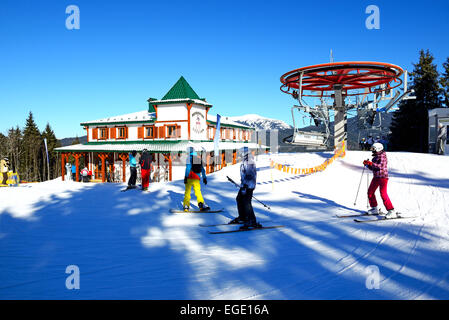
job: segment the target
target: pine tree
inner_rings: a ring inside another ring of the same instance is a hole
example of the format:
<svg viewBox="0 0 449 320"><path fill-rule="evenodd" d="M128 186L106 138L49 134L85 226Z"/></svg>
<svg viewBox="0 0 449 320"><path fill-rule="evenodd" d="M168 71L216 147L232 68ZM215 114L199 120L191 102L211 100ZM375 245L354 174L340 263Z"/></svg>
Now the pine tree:
<svg viewBox="0 0 449 320"><path fill-rule="evenodd" d="M432 109L441 107L441 94L442 92L439 81L439 76L436 65L433 62L434 58L429 51L420 50L420 54L419 63L414 64L414 70L410 75L412 79L410 87L415 90L416 99L412 100L403 100L399 105L399 110L396 111L392 121L389 147L391 150L417 152L428 152L428 111Z"/></svg>
<svg viewBox="0 0 449 320"><path fill-rule="evenodd" d="M24 154L22 145L23 143L23 138L21 129L17 126L16 128L12 128L8 130L7 145L7 152L13 171L17 173L21 174L21 160Z"/></svg>
<svg viewBox="0 0 449 320"><path fill-rule="evenodd" d="M442 75L440 79L440 83L443 91L443 103L445 107L449 108L449 56L444 64L443 62L443 68L444 70Z"/></svg>
<svg viewBox="0 0 449 320"><path fill-rule="evenodd" d="M44 181L48 176L49 179L56 178L59 171L59 164L57 160L57 155L54 149L61 146L60 143L56 137L54 132L48 122L42 134L42 139L46 139L47 143L49 162L49 167L47 164L47 156L45 153L45 147L42 149L43 153L43 173ZM50 168L50 173L48 173L48 167Z"/></svg>
<svg viewBox="0 0 449 320"><path fill-rule="evenodd" d="M7 136L6 136L1 133L0 134L0 158L6 157L8 153L7 146L8 139Z"/></svg>
<svg viewBox="0 0 449 320"><path fill-rule="evenodd" d="M21 170L23 173L23 179L30 181L41 181L41 175L40 164L42 157L40 151L43 141L39 130L34 120L32 112L30 110L23 133L23 149L24 153L23 160L21 164Z"/></svg>

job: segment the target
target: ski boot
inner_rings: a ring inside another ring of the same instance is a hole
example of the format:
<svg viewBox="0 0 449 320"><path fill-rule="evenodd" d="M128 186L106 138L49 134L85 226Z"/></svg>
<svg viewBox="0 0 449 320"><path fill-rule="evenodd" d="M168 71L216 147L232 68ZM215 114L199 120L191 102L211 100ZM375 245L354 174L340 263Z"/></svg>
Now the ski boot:
<svg viewBox="0 0 449 320"><path fill-rule="evenodd" d="M252 221L248 221L244 223L245 224L238 229L242 230L247 230L251 229L262 228L262 225L256 221L254 220Z"/></svg>
<svg viewBox="0 0 449 320"><path fill-rule="evenodd" d="M229 222L228 224L244 224L245 222L245 220L240 218L241 217L238 217L234 219Z"/></svg>
<svg viewBox="0 0 449 320"><path fill-rule="evenodd" d="M198 202L198 206L201 212L202 211L209 211L210 209L210 207L209 207L203 203L201 201L199 204Z"/></svg>
<svg viewBox="0 0 449 320"><path fill-rule="evenodd" d="M398 213L393 209L392 210L388 210L388 212L384 215L385 219L391 219L398 218L400 217Z"/></svg>
<svg viewBox="0 0 449 320"><path fill-rule="evenodd" d="M380 213L380 209L379 211L378 207L373 207L367 211L367 214L370 215L379 215Z"/></svg>
<svg viewBox="0 0 449 320"><path fill-rule="evenodd" d="M188 205L184 205L183 208L184 213L185 212L189 212L190 206Z"/></svg>

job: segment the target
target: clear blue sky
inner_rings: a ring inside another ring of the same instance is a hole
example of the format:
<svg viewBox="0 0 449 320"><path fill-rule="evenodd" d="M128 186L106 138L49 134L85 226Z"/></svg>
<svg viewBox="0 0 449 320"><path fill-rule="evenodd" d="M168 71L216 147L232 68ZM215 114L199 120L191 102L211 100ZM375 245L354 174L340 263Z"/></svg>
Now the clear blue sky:
<svg viewBox="0 0 449 320"><path fill-rule="evenodd" d="M59 138L85 134L79 122L142 110L147 107L147 97L161 98L182 74L199 95L214 105L212 112L230 116L254 113L291 122L290 108L295 100L279 91L279 77L287 71L307 65L328 62L330 49L334 52L335 61L361 60L389 62L411 70L420 49L429 49L434 56L439 67L449 55L449 1L216 1L212 0L166 1L86 1L76 0L41 1L1 0L0 6L0 133L13 126L24 126L28 111L32 111L41 131L48 120ZM380 30L365 29L366 7L375 3L380 9ZM66 7L73 4L80 8L80 30L66 30Z"/></svg>

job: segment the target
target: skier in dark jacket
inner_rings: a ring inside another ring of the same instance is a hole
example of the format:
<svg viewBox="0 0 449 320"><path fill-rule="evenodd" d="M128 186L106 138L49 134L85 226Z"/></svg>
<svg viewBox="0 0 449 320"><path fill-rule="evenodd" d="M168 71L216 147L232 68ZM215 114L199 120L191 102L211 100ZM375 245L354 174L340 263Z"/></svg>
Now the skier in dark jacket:
<svg viewBox="0 0 449 320"><path fill-rule="evenodd" d="M388 177L387 160L386 152L383 149L383 145L380 143L374 143L371 148L373 157L372 161L366 160L363 163L367 168L373 171L373 178L370 185L368 189L368 197L371 208L367 213L370 214L382 214L377 206L377 201L375 196L375 192L380 186L380 191L381 197L385 206L387 210L385 217L388 218L395 218L399 216L396 212L391 202L387 192Z"/></svg>
<svg viewBox="0 0 449 320"><path fill-rule="evenodd" d="M144 149L142 155L140 159L141 172L142 184L142 188L143 192L148 190L150 174L152 169L152 161L153 163L152 155L146 150L148 149Z"/></svg>
<svg viewBox="0 0 449 320"><path fill-rule="evenodd" d="M257 177L256 166L253 156L247 147L243 147L239 152L241 154L242 160L240 167L241 185L236 199L238 212L239 216L230 222L230 224L244 223L240 228L241 229L258 228L263 227L257 222L251 202L256 185L256 181Z"/></svg>

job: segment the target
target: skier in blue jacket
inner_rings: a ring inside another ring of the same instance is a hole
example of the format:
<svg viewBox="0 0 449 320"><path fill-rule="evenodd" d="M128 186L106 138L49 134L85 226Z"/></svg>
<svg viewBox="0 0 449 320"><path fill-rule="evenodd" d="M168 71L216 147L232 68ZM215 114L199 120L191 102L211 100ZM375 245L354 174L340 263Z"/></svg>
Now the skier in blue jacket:
<svg viewBox="0 0 449 320"><path fill-rule="evenodd" d="M243 226L239 229L259 228L263 226L257 222L251 202L253 196L253 192L256 186L257 173L254 158L248 147L244 147L239 150L242 158L242 162L240 166L241 185L236 199L239 216L230 222L230 224L236 224L243 223Z"/></svg>
<svg viewBox="0 0 449 320"><path fill-rule="evenodd" d="M135 188L136 187L137 171L137 162L135 156L136 158L137 153L138 152L134 151L133 152L129 154L130 172L130 177L128 181L128 185L127 189Z"/></svg>

